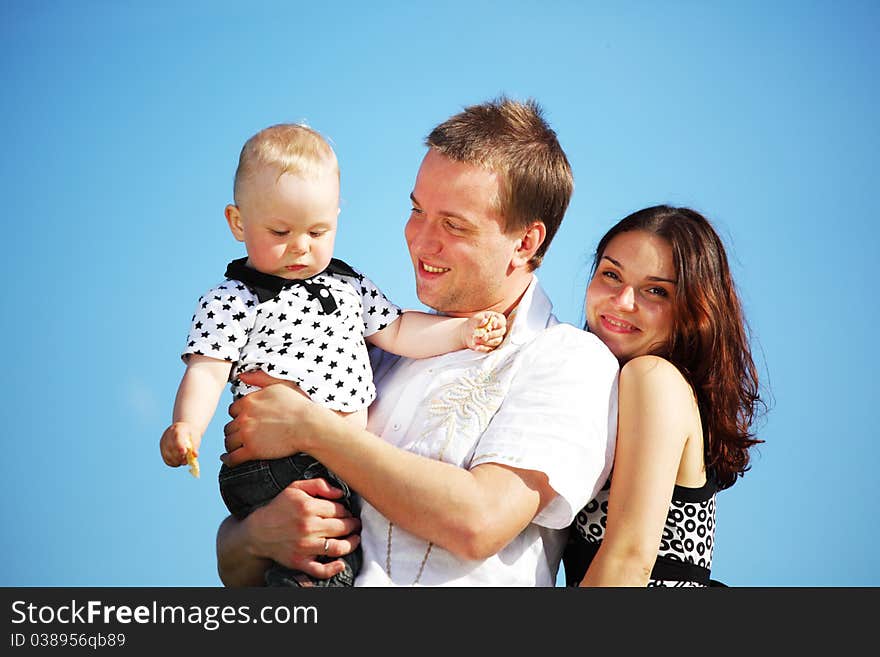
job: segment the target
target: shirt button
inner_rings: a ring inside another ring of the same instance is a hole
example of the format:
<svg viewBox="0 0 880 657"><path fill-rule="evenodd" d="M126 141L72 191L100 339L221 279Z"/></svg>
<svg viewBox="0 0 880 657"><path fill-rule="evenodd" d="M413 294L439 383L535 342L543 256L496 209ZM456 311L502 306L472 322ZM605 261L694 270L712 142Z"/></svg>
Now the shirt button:
<svg viewBox="0 0 880 657"><path fill-rule="evenodd" d="M400 425L398 424L394 424L393 426L393 430L395 431L399 431L400 429Z"/></svg>

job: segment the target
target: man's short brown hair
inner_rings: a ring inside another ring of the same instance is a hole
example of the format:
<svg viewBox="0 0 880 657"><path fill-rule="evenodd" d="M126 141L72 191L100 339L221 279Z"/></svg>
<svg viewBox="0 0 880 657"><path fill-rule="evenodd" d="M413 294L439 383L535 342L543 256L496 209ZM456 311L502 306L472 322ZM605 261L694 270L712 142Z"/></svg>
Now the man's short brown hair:
<svg viewBox="0 0 880 657"><path fill-rule="evenodd" d="M546 229L546 238L529 262L532 270L539 266L562 220L572 195L574 183L570 165L555 133L544 120L542 109L534 100L515 101L503 97L467 108L437 126L426 138L425 145L456 161L488 168L500 176L500 190L497 207L505 222L503 228L506 233L525 229L535 221L542 221Z"/></svg>

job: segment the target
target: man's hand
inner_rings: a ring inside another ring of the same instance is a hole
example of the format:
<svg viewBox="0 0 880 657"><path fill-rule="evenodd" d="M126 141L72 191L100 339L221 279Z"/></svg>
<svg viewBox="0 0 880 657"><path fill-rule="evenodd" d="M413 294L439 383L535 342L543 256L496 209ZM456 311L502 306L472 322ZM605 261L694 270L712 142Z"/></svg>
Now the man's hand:
<svg viewBox="0 0 880 657"><path fill-rule="evenodd" d="M317 577L329 577L345 568L341 563L321 563L316 560L317 556L339 557L354 550L360 542L359 535L352 533L360 530L360 522L343 505L332 500L341 496L342 491L329 485L324 479L296 480L268 504L254 511L250 516L255 539L257 552L285 566L306 572ZM323 550L326 539L327 551Z"/></svg>
<svg viewBox="0 0 880 657"><path fill-rule="evenodd" d="M229 414L233 419L224 426L226 454L221 455L221 459L229 468L249 460L282 458L304 450L303 441L308 435L307 416L317 408L293 382L274 378L260 371L239 374L239 378L243 383L262 388L235 401L229 408Z"/></svg>
<svg viewBox="0 0 880 657"><path fill-rule="evenodd" d="M328 578L344 570L344 563L338 559L324 564L316 559L322 556L337 557L350 553L360 544L360 520L356 518L341 504L332 500L341 496L344 492L331 486L323 479L297 480L281 492L266 505L255 510L241 522L229 517L221 526L217 540L218 568L222 581L228 586L245 586L257 583L254 579L265 567L264 560L270 560L319 578Z"/></svg>

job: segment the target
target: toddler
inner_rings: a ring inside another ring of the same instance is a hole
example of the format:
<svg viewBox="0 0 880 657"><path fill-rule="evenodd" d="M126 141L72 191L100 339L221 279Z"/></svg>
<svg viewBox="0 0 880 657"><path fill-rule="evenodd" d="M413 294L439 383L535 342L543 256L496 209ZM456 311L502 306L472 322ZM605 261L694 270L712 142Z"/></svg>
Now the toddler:
<svg viewBox="0 0 880 657"><path fill-rule="evenodd" d="M364 427L368 407L376 395L365 341L384 350L410 358L424 358L465 348L488 352L500 344L507 329L504 314L486 311L469 318L456 318L403 310L392 304L366 276L332 256L339 212L339 171L335 153L324 138L306 125L282 124L266 128L249 139L242 148L234 182L234 204L226 205L225 216L234 238L245 243L247 257L228 263L224 281L207 292L199 300L182 357L187 366L175 399L172 424L164 432L159 445L164 463L173 467L187 464L197 477L199 445L227 381L236 399L254 390L238 380L238 373L258 370L295 383L306 396ZM222 465L219 477L221 494L230 512L241 519L296 480L322 477L345 493L340 501L353 513L351 492L346 484L307 454L301 453L283 459L250 462L231 468ZM351 586L360 565L360 548L344 558L346 570L324 581L275 563L265 574L267 585L312 586Z"/></svg>

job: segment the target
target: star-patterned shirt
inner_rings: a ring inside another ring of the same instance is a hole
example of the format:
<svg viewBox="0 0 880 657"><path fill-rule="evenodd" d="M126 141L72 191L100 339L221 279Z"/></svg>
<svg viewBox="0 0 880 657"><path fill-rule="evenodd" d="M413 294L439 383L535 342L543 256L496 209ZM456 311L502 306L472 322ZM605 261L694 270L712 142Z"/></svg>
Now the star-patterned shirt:
<svg viewBox="0 0 880 657"><path fill-rule="evenodd" d="M327 270L304 281L290 281L245 268L242 259L229 264L226 280L208 291L199 300L182 358L197 354L231 362L230 382L233 395L237 398L255 389L237 380L240 372L262 370L274 377L295 382L314 401L337 411L353 412L367 407L375 397L371 366L364 338L383 329L401 316L402 310L387 299L371 280L335 258ZM264 284L268 282L276 288L267 293Z"/></svg>

